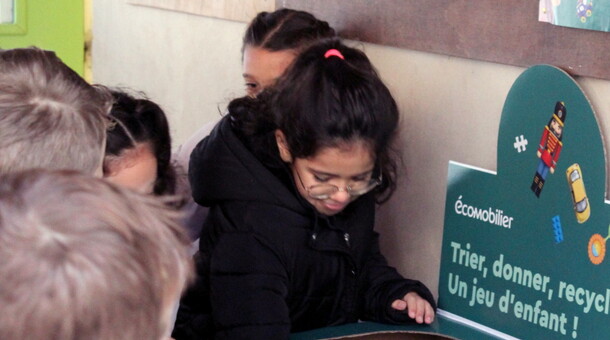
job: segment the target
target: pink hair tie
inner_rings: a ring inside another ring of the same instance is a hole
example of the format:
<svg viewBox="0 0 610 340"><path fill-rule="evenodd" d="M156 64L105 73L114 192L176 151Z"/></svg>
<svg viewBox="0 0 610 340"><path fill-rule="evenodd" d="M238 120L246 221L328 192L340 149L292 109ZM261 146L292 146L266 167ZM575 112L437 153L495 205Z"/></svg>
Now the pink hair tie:
<svg viewBox="0 0 610 340"><path fill-rule="evenodd" d="M341 53L341 52L336 49L329 49L324 55L325 58L330 58L328 57L334 56L339 58L343 60L344 60L344 56Z"/></svg>

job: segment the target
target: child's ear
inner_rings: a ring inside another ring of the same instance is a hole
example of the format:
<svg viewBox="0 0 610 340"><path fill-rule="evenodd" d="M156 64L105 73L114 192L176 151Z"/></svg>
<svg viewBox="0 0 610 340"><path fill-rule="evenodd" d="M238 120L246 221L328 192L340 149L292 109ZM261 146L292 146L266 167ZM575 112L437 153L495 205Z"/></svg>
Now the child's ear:
<svg viewBox="0 0 610 340"><path fill-rule="evenodd" d="M287 145L286 139L284 134L281 130L277 129L275 132L275 136L281 159L285 162L290 163L292 162L292 156Z"/></svg>

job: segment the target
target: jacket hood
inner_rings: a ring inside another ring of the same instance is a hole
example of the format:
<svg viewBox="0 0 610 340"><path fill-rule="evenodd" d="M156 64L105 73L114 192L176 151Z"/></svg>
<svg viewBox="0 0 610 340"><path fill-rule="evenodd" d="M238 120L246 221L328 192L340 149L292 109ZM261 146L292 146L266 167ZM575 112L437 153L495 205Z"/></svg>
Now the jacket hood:
<svg viewBox="0 0 610 340"><path fill-rule="evenodd" d="M208 206L218 202L227 200L254 201L282 206L303 214L306 210L295 195L292 190L257 159L235 134L232 129L229 116L225 116L216 126L208 137L204 139L196 146L191 155L189 165L189 180L191 185L193 198L199 205Z"/></svg>

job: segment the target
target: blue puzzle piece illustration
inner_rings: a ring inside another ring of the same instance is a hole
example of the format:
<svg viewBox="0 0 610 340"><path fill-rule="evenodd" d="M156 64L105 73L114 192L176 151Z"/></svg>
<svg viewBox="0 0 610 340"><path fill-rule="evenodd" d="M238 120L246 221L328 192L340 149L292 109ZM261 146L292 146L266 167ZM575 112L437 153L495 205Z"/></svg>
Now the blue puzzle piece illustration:
<svg viewBox="0 0 610 340"><path fill-rule="evenodd" d="M559 215L556 216L552 218L552 223L553 231L556 243L561 243L563 240L563 234L560 217Z"/></svg>

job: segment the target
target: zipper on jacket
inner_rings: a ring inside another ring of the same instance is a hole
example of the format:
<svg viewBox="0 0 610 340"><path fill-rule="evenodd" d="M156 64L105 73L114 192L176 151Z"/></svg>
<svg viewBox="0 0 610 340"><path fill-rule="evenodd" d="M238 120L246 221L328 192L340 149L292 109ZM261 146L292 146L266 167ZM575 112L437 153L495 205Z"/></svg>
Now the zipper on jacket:
<svg viewBox="0 0 610 340"><path fill-rule="evenodd" d="M350 237L349 233L344 233L344 239L348 247L350 247L350 240L349 242Z"/></svg>

